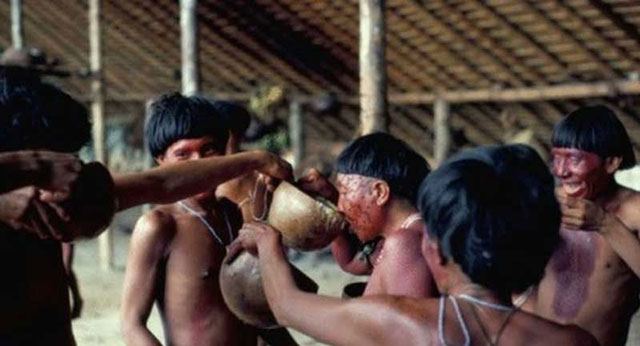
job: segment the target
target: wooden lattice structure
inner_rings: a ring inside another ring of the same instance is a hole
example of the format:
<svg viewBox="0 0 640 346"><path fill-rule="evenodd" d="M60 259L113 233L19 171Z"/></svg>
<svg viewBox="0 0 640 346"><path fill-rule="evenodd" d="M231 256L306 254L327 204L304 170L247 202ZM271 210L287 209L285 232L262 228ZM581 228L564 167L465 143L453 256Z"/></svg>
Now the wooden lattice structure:
<svg viewBox="0 0 640 346"><path fill-rule="evenodd" d="M640 106L638 102L640 63L640 1L630 0L386 0L388 89L390 96L391 131L410 142L424 153L433 152L433 95L473 89L488 94L512 89L562 87L592 87L595 82L608 90L597 97L563 97L551 88L550 94L555 96L505 99L482 97L451 105L453 127L461 130L472 145L500 142L504 133L498 118L505 110L516 115L520 125L534 128L536 138L547 144L552 125L563 114L582 104L600 102L610 105L619 113L637 147L640 142ZM199 37L202 88L203 93L244 100L256 84L281 85L294 95L311 95L332 90L346 103L338 117L306 117L305 131L310 138L345 139L352 137L358 122L357 95L358 89L358 0L201 0L198 5ZM102 0L103 66L107 103L143 103L155 95L171 90L180 90L180 38L178 1L169 0ZM73 71L87 70L89 62L87 2L83 0L23 0L25 45L38 47L62 60L64 68ZM90 80L78 77L61 81L63 89L88 100ZM9 0L0 3L0 46L10 46ZM629 89L615 89L618 81L628 83Z"/></svg>

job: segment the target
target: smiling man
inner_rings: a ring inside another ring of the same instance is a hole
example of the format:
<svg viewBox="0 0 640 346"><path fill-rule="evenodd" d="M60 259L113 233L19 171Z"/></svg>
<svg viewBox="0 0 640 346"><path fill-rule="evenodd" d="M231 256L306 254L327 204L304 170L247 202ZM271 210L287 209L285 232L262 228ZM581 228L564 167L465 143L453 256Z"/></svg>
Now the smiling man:
<svg viewBox="0 0 640 346"><path fill-rule="evenodd" d="M640 264L640 241L637 236L640 225L640 193L618 185L614 179L614 173L620 169L627 169L635 166L636 162L631 143L625 128L610 109L604 106L592 106L578 109L565 117L555 126L552 138L553 172L559 182L556 192L561 206L562 215L561 240L547 267L545 277L523 307L546 318L565 324L576 324L590 332L604 345L623 345L626 340L631 317L638 307Z"/></svg>

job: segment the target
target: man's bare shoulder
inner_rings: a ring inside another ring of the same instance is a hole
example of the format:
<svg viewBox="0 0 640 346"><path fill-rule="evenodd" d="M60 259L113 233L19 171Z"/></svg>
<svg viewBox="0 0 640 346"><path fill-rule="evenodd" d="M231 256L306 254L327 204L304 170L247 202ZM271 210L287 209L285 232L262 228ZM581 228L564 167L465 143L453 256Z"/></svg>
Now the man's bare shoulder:
<svg viewBox="0 0 640 346"><path fill-rule="evenodd" d="M133 236L138 239L147 239L151 241L167 242L172 239L177 229L175 216L173 208L171 205L164 205L155 208L142 215L136 223Z"/></svg>
<svg viewBox="0 0 640 346"><path fill-rule="evenodd" d="M626 188L622 188L618 195L618 200L619 206L617 214L627 226L631 228L636 231L640 230L640 213L636 212L640 209L640 192Z"/></svg>
<svg viewBox="0 0 640 346"><path fill-rule="evenodd" d="M577 326L573 325L567 326L558 326L563 332L559 334L557 344L561 345L590 346L596 346L600 345L598 341L592 335L581 328Z"/></svg>
<svg viewBox="0 0 640 346"><path fill-rule="evenodd" d="M521 336L530 341L535 340L538 342L530 344L541 345L560 345L579 346L577 345L594 346L599 345L598 341L592 335L576 325L563 325L529 313L524 313L519 320L514 322L520 326Z"/></svg>

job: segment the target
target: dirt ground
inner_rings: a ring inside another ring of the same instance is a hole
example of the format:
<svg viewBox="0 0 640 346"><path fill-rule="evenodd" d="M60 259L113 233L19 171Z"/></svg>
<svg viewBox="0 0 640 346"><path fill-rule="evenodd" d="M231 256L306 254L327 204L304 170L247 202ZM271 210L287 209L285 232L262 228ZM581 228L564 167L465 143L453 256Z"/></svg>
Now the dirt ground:
<svg viewBox="0 0 640 346"><path fill-rule="evenodd" d="M120 346L124 344L119 332L119 319L118 315L122 285L128 247L129 235L121 230L130 227L138 212L134 210L118 217L114 223L113 231L115 243L115 268L109 272L100 270L98 259L98 244L97 240L84 241L77 243L74 267L78 278L82 295L84 299L84 308L81 317L72 323L78 346ZM320 285L320 293L333 296L340 296L343 287L350 282L363 281L361 277L357 277L345 274L340 270L331 257L310 253L295 259L294 263ZM640 345L640 315L636 314L633 321L629 340L627 345ZM163 341L161 324L155 308L149 320L150 330ZM294 336L301 345L312 346L321 344L301 334L293 332Z"/></svg>

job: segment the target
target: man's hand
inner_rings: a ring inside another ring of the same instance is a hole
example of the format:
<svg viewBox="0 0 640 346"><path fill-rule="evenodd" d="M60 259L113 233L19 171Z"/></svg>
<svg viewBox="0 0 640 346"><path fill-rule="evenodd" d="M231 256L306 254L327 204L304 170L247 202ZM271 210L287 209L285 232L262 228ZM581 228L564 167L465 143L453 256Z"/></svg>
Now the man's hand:
<svg viewBox="0 0 640 346"><path fill-rule="evenodd" d="M261 168L257 169L260 172L268 175L275 178L288 181L293 181L293 173L292 166L277 155L266 151L261 151L262 159L263 164L262 164Z"/></svg>
<svg viewBox="0 0 640 346"><path fill-rule="evenodd" d="M40 190L32 186L5 193L0 195L0 221L5 223L17 230L25 230L35 234L42 239L46 239L53 238L59 240L65 239L66 229L64 223L70 219L65 210L55 203L48 203L40 200Z"/></svg>
<svg viewBox="0 0 640 346"><path fill-rule="evenodd" d="M278 251L283 252L283 248L281 242L281 235L270 226L264 223L258 222L250 222L243 225L236 240L228 247L227 254L223 263L230 263L244 250L256 255L262 252L276 252Z"/></svg>
<svg viewBox="0 0 640 346"><path fill-rule="evenodd" d="M556 190L557 197L560 205L562 215L561 226L566 229L574 230L597 231L601 231L606 220L607 214L601 207L589 200L581 198L576 198L567 196L563 192Z"/></svg>
<svg viewBox="0 0 640 346"><path fill-rule="evenodd" d="M318 195L336 204L337 203L339 194L336 188L330 183L328 179L321 174L317 169L313 168L308 171L308 173L299 179L296 184L299 188L305 192L315 196Z"/></svg>

